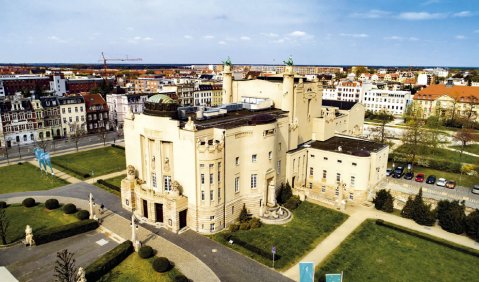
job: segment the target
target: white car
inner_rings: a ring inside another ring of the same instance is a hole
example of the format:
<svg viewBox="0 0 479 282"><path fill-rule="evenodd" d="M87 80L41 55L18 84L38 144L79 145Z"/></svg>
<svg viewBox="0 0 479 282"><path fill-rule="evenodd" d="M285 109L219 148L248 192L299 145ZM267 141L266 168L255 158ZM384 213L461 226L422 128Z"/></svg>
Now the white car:
<svg viewBox="0 0 479 282"><path fill-rule="evenodd" d="M445 178L439 178L436 183L437 186L445 187L446 186L446 182L447 182Z"/></svg>

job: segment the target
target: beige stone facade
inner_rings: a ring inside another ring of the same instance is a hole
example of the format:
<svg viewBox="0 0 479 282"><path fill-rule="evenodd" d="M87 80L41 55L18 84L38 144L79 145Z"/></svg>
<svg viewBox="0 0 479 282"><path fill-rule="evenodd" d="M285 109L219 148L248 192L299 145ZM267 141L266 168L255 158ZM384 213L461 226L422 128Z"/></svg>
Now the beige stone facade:
<svg viewBox="0 0 479 282"><path fill-rule="evenodd" d="M213 108L179 107L175 102L161 94L153 96L145 104L145 112L139 115L127 114L124 126L127 165L131 165L128 178L122 181L122 204L124 208L132 210L144 220L175 232L187 228L203 233L213 233L221 230L237 219L244 204L253 216L259 216L264 207L276 205L276 189L283 183L293 183L300 190L313 181L313 187L320 187L322 179L310 178L307 174L310 166L319 171L326 164L320 161L320 157L336 153L314 147L314 142L326 142L335 135L338 116L347 134L360 134L352 124L361 123L361 108L337 114L339 109L332 108L324 110L321 103L321 85L318 81L306 82L292 72L292 67L286 65L286 74L266 80L255 80L235 81L227 77L229 66L225 66L223 89L224 106ZM350 177L344 170L350 170L346 163L357 163L357 190L365 191L375 182L376 175L372 170L384 171L387 160L387 149L374 152L370 156L339 153L344 159L344 166L330 167L332 176L335 170L343 172L345 178ZM334 180L327 178L327 183L334 186ZM352 200L362 199L359 192ZM311 159L310 154L317 154L317 159ZM345 143L349 138L341 137ZM376 155L382 158L379 162Z"/></svg>

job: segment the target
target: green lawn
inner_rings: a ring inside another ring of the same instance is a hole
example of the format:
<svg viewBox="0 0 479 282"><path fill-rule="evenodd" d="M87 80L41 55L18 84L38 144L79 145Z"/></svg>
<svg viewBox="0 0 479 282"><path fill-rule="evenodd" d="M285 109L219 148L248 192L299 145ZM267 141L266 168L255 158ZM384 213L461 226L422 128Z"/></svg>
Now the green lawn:
<svg viewBox="0 0 479 282"><path fill-rule="evenodd" d="M427 158L444 160L454 162L459 162L475 164L478 163L479 159L478 157L463 154L461 160L459 151L457 152L442 148L438 148L434 149L421 145L418 155L420 155ZM406 145L402 145L393 152L398 153L404 153L405 147Z"/></svg>
<svg viewBox="0 0 479 282"><path fill-rule="evenodd" d="M293 213L294 217L290 222L284 225L264 225L258 229L246 230L240 230L234 233L234 236L266 251L271 253L271 247L275 245L277 254L282 257L275 262L275 268L280 269L286 269L292 266L325 238L330 233L342 223L346 220L348 216L342 213L307 202L303 202ZM223 236L224 232L212 236L213 239L246 255L268 266L272 266L272 261L256 254L240 246L226 242Z"/></svg>
<svg viewBox="0 0 479 282"><path fill-rule="evenodd" d="M126 174L125 174L112 178L103 180L110 184L114 185L121 188L121 180L123 180L126 176ZM109 192L118 196L120 196L120 192L119 192L108 187L98 183L94 183L94 185Z"/></svg>
<svg viewBox="0 0 479 282"><path fill-rule="evenodd" d="M479 155L479 144L472 144L464 147L464 151ZM458 150L461 150L461 147L463 146L452 146L450 147Z"/></svg>
<svg viewBox="0 0 479 282"><path fill-rule="evenodd" d="M6 209L5 208L7 217L9 221L9 226L7 232L7 243L9 243L23 239L25 236L25 229L26 225L30 225L32 227L33 233L43 229L66 224L78 221L78 219L73 215L66 215L60 208L53 210L49 210L44 207L44 204L38 204L32 208L27 208L19 204L9 205Z"/></svg>
<svg viewBox="0 0 479 282"><path fill-rule="evenodd" d="M63 180L49 174L41 173L39 168L29 163L23 163L20 165L16 164L2 167L0 167L0 194L16 192L20 192L41 190L45 190L69 184Z"/></svg>
<svg viewBox="0 0 479 282"><path fill-rule="evenodd" d="M324 273L339 273L343 271L345 281L440 281L476 281L479 276L479 268L474 267L479 263L479 258L440 245L432 242L381 226L376 225L374 221L370 220L365 222L356 230L335 250L329 255L325 262L318 267L315 277L317 281L324 281Z"/></svg>
<svg viewBox="0 0 479 282"><path fill-rule="evenodd" d="M93 173L92 177L100 176L114 172L120 171L125 169L125 151L120 149L116 148L110 146L86 151L54 157L52 159L52 163L54 167L80 179L85 179L84 175Z"/></svg>
<svg viewBox="0 0 479 282"><path fill-rule="evenodd" d="M470 187L475 184L479 183L479 176L472 176L463 174L462 176L458 173L447 172L434 169L430 168L425 168L417 165L413 167L413 171L415 175L418 173L424 173L426 177L430 175L434 175L438 178L444 178L448 180L455 180L459 186ZM424 187L434 186L435 185L426 184L424 181ZM388 163L388 167L392 167L392 163ZM398 166L398 164L395 165ZM410 180L413 181L415 180Z"/></svg>
<svg viewBox="0 0 479 282"><path fill-rule="evenodd" d="M137 253L134 253L129 256L121 263L117 266L109 273L102 277L101 281L106 282L112 281L119 282L151 282L149 281L162 282L175 281L174 278L177 275L182 274L175 268L165 273L159 273L155 271L152 267L152 262L154 258L147 259L143 259L139 257Z"/></svg>

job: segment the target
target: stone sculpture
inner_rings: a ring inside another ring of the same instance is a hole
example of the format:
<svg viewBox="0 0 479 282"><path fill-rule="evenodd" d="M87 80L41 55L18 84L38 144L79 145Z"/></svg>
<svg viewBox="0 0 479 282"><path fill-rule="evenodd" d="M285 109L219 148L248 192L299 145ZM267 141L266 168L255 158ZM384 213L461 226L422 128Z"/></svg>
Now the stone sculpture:
<svg viewBox="0 0 479 282"><path fill-rule="evenodd" d="M32 246L34 245L34 243L32 229L29 225L26 225L25 234L26 234L25 239L25 245Z"/></svg>
<svg viewBox="0 0 479 282"><path fill-rule="evenodd" d="M86 279L86 273L84 269L82 268L84 267L79 267L77 274L77 278L76 281L79 282L84 282L88 281Z"/></svg>

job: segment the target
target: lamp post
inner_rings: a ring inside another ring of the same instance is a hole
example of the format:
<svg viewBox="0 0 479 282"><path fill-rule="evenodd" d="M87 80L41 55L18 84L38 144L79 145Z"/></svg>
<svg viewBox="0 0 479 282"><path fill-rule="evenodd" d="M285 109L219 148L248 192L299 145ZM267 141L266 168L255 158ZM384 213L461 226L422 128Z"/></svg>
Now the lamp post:
<svg viewBox="0 0 479 282"><path fill-rule="evenodd" d="M131 230L132 234L131 235L131 240L133 244L135 250L137 253L140 247L140 243L137 239L137 238L136 230L138 229L138 225L136 225L135 220L134 210L132 210L131 223Z"/></svg>
<svg viewBox="0 0 479 282"><path fill-rule="evenodd" d="M94 199L92 193L90 193L89 196L89 204L90 214L89 218L92 219L94 218L94 214L93 210L94 202L93 203Z"/></svg>
<svg viewBox="0 0 479 282"><path fill-rule="evenodd" d="M8 137L8 140L4 134L4 142L5 150L5 154L7 158L7 163L9 164L8 146L9 143L10 145L11 139L10 137Z"/></svg>

